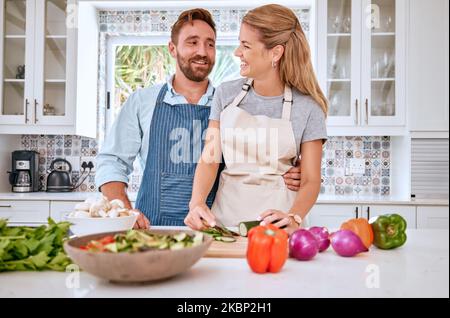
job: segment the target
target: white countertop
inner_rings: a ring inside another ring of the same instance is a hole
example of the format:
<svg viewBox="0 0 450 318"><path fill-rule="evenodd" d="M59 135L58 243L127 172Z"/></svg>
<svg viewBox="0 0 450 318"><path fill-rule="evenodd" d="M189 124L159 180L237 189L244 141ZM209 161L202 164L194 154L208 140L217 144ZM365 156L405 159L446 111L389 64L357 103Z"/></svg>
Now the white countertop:
<svg viewBox="0 0 450 318"><path fill-rule="evenodd" d="M373 204L404 205L434 205L449 206L449 199L417 199L413 200L401 198L394 196L381 197L363 196L332 196L320 195L317 201L317 204ZM40 192L28 193L17 193L5 192L0 194L0 200L33 200L56 201L83 201L87 198L93 196L99 196L100 192L79 192L57 193ZM131 201L135 201L138 193L128 193L129 197Z"/></svg>
<svg viewBox="0 0 450 318"><path fill-rule="evenodd" d="M79 288L66 288L66 281L72 282L70 286L74 286L71 274L56 272L14 272L0 273L0 297L175 297L187 298L192 297L208 298L215 297L253 297L257 298L290 297L443 297L449 298L449 230L408 230L408 242L403 247L393 250L385 251L372 248L370 252L361 254L353 258L345 258L338 256L330 249L318 255L312 261L302 262L289 259L280 273L259 275L250 271L245 259L225 259L203 258L188 271L169 280L141 285L114 285L83 272L79 273Z"/></svg>

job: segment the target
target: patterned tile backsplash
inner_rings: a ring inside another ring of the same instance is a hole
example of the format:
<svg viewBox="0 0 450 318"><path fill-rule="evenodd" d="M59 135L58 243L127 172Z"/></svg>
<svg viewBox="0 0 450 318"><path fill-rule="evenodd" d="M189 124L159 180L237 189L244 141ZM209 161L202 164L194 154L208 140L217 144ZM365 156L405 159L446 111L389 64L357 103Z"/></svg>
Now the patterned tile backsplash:
<svg viewBox="0 0 450 318"><path fill-rule="evenodd" d="M390 137L330 137L323 150L322 169L322 179L321 194L332 195L358 195L385 196L390 194L390 168L391 146ZM72 177L76 185L82 176L79 167L83 161L91 161L95 164L95 157L98 152L98 145L97 140L78 136L62 135L21 135L21 143L24 150L35 150L39 152L40 190L45 191L48 172L51 162L56 158L63 157L76 165L73 170ZM130 177L129 191L138 192L142 172L135 161L135 170ZM90 174L76 191L83 192L96 192L94 172ZM364 172L352 173L351 164L351 159L361 159L365 166Z"/></svg>
<svg viewBox="0 0 450 318"><path fill-rule="evenodd" d="M187 9L175 8L171 10L160 9L162 10L144 10L118 11L114 10L98 12L100 32L123 33L131 34L134 33L142 34L149 33L154 34L156 33L165 34L170 32L172 26L182 11ZM208 8L216 24L216 28L219 35L224 34L237 34L243 17L249 10L249 8L218 8ZM297 16L305 32L309 32L310 12L310 8L291 8Z"/></svg>
<svg viewBox="0 0 450 318"><path fill-rule="evenodd" d="M390 194L390 168L391 146L390 137L330 137L324 147L322 159L322 179L321 194L332 195L346 195L385 196ZM352 159L361 159L364 163L364 172L352 173L351 164Z"/></svg>

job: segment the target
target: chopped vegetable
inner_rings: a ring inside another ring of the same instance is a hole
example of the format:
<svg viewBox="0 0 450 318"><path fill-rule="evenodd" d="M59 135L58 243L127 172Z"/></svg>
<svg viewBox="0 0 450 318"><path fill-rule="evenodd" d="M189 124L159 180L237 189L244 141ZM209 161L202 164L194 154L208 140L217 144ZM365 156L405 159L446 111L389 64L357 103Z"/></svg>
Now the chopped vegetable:
<svg viewBox="0 0 450 318"><path fill-rule="evenodd" d="M372 245L374 238L374 236L373 231L371 226L368 222L367 219L361 218L354 218L356 219L351 219L343 223L340 228L342 230L349 230L353 232L360 237L364 245L368 248Z"/></svg>
<svg viewBox="0 0 450 318"><path fill-rule="evenodd" d="M244 237L247 237L248 233L252 228L260 225L260 221L249 221L245 222L240 222L239 225L239 234Z"/></svg>
<svg viewBox="0 0 450 318"><path fill-rule="evenodd" d="M234 237L222 236L218 236L214 238L218 241L220 241L229 243L233 242L236 242L236 239Z"/></svg>
<svg viewBox="0 0 450 318"><path fill-rule="evenodd" d="M48 226L41 226L36 228L28 227L8 227L6 220L0 218L0 272L5 271L34 271L47 270L64 271L71 262L63 249L63 244L68 235L68 230L71 224L67 222L56 223L50 218L48 218Z"/></svg>
<svg viewBox="0 0 450 318"><path fill-rule="evenodd" d="M128 252L139 252L153 249L156 250L164 250L168 249L173 250L179 250L184 248L198 246L203 242L203 235L201 232L197 232L193 235L182 232L171 235L154 234L146 231L134 230L127 231L129 232L117 234L114 236L106 236L98 240L93 240L86 245L79 248L85 250L92 252L109 252L113 253Z"/></svg>
<svg viewBox="0 0 450 318"><path fill-rule="evenodd" d="M235 236L239 236L239 234L232 231L224 227L215 225L217 226L211 227L206 227L206 229L202 230L202 232L209 235L213 237L214 240L219 241L230 243L230 242L234 242L237 240L233 237ZM205 221L204 224L206 225Z"/></svg>
<svg viewBox="0 0 450 318"><path fill-rule="evenodd" d="M252 270L257 273L263 273L270 272L275 273L280 271L284 264L288 256L288 236L286 232L271 224L264 226L258 226L251 229L248 234L249 239L247 253L247 262Z"/></svg>
<svg viewBox="0 0 450 318"><path fill-rule="evenodd" d="M407 226L406 220L398 214L392 214L388 215L384 215L380 216L371 224L374 234L374 245L381 249L391 249L399 247L406 243L407 237L406 233L405 233Z"/></svg>

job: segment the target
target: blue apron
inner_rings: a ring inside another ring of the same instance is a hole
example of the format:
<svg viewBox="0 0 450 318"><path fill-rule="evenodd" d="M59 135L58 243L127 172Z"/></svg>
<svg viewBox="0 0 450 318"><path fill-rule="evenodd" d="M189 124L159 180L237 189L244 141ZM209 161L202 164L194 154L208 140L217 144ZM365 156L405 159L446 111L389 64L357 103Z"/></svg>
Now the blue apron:
<svg viewBox="0 0 450 318"><path fill-rule="evenodd" d="M210 113L210 107L191 104L181 104L171 105L163 102L167 91L167 83L161 89L158 95L150 127L149 150L141 183L136 202L136 208L143 212L149 219L152 225L167 226L183 226L185 218L189 211L189 207L195 170L204 142L202 136L208 125L208 120ZM217 181L207 200L207 205L211 208L217 188Z"/></svg>

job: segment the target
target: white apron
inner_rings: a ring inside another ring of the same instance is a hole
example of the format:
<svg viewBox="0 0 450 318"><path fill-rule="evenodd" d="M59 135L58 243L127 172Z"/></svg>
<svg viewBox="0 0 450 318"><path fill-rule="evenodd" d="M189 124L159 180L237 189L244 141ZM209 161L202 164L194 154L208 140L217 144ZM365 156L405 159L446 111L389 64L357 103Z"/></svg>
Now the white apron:
<svg viewBox="0 0 450 318"><path fill-rule="evenodd" d="M220 120L221 144L226 168L221 172L219 187L211 210L220 221L226 226L236 226L242 221L255 220L263 212L269 209L275 209L288 213L294 202L297 192L288 189L282 176L294 165L297 158L297 149L290 118L292 103L292 92L290 87L285 86L282 115L281 120L262 115L253 116L238 106L249 91L253 80L249 79L243 86L242 91L221 113Z"/></svg>

